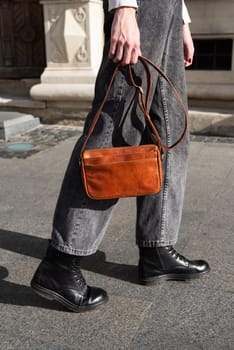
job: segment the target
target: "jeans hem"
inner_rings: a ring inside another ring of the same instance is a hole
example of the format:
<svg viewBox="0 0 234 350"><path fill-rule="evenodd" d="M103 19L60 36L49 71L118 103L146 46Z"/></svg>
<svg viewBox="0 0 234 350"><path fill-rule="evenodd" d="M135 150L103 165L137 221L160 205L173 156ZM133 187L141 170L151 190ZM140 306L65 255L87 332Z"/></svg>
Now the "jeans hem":
<svg viewBox="0 0 234 350"><path fill-rule="evenodd" d="M64 244L56 244L55 242L51 241L51 246L59 251L70 255L83 256L88 256L96 253L97 249L91 249L87 250L75 249L71 247Z"/></svg>

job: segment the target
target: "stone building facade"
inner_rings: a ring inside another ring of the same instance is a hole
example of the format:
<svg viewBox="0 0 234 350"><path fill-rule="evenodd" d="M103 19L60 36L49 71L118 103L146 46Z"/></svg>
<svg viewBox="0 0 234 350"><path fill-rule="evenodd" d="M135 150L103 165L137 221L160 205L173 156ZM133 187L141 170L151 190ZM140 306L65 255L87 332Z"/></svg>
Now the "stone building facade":
<svg viewBox="0 0 234 350"><path fill-rule="evenodd" d="M15 109L19 111L29 111L47 121L53 122L59 119L83 118L91 104L94 88L94 83L102 55L103 39L102 25L103 21L102 0L1 0L0 5L0 23L1 27L0 40L0 110ZM188 93L191 109L201 108L220 109L230 112L234 109L234 21L234 0L186 0L192 19L191 27L197 50L196 64L194 68L187 71Z"/></svg>
<svg viewBox="0 0 234 350"><path fill-rule="evenodd" d="M191 106L205 106L217 108L226 108L234 109L234 46L233 42L234 38L234 0L207 0L203 1L197 0L186 0L192 17L191 28L196 45L197 42L196 53L201 62L195 70L188 70L187 74L188 90Z"/></svg>

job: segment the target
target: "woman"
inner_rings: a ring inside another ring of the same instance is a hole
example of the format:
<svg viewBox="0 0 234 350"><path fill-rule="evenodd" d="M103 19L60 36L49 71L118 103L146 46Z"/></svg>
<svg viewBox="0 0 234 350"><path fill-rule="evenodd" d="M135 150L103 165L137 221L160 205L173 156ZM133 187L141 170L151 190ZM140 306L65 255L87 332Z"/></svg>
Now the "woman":
<svg viewBox="0 0 234 350"><path fill-rule="evenodd" d="M185 6L181 0L140 0L138 8L135 0L109 0L109 6L104 0L105 20L105 44L102 63L97 77L94 101L86 122L83 134L75 146L62 186L54 216L52 238L45 257L39 266L30 284L36 292L44 297L57 300L69 309L78 312L91 310L105 303L108 298L107 293L102 289L87 286L80 269L81 257L95 253L105 233L116 200L92 201L84 192L80 175L79 162L80 150L91 121L104 96L116 62L121 62L122 66L113 84L110 95L103 109L102 116L88 144L89 148L111 147L113 145L138 144L147 141L148 134L141 116L135 104L130 104L134 97L134 89L129 85L126 64L133 64L135 74L145 85L142 64L136 64L141 53L159 65L174 83L180 92L185 103L186 103L184 66L191 65L193 56L193 45L188 25L189 17ZM139 247L139 282L146 284L153 283L162 278L169 280L184 280L198 277L209 271L209 265L203 260L190 261L178 253L174 248L178 235L182 211L186 174L186 167L188 152L188 134L181 144L174 150L167 152L163 162L163 172L164 176L162 190L157 194L137 198L136 241ZM158 130L164 143L170 145L182 133L184 121L183 114L169 86L154 71L153 76L153 92L150 102L150 115ZM184 25L182 19L182 11L184 20Z"/></svg>

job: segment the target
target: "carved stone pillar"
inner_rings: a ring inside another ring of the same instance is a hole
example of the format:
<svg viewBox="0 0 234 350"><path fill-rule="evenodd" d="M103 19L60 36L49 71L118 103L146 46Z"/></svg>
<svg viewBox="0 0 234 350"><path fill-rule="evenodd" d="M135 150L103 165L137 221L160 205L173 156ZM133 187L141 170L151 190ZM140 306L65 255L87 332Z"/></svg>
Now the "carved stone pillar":
<svg viewBox="0 0 234 350"><path fill-rule="evenodd" d="M95 80L102 56L103 42L103 12L101 0L42 0L41 2L44 8L44 17L46 41L46 52L47 66L41 77L41 83L32 87L31 92L33 99L46 101L48 108L65 108L85 110L89 107L93 97Z"/></svg>

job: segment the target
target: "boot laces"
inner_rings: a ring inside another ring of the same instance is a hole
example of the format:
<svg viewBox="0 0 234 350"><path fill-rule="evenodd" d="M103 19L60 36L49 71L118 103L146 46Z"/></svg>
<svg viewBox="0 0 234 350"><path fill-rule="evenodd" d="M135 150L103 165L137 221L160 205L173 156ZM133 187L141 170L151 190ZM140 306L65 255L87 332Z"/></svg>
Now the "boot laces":
<svg viewBox="0 0 234 350"><path fill-rule="evenodd" d="M85 280L80 269L80 262L75 259L72 262L71 268L73 276L73 277L81 289L81 290L85 292L87 288L87 285Z"/></svg>
<svg viewBox="0 0 234 350"><path fill-rule="evenodd" d="M175 260L179 261L185 264L186 265L190 264L189 263L188 259L187 259L182 255L179 253L171 246L168 250L170 254L174 259L175 257Z"/></svg>

